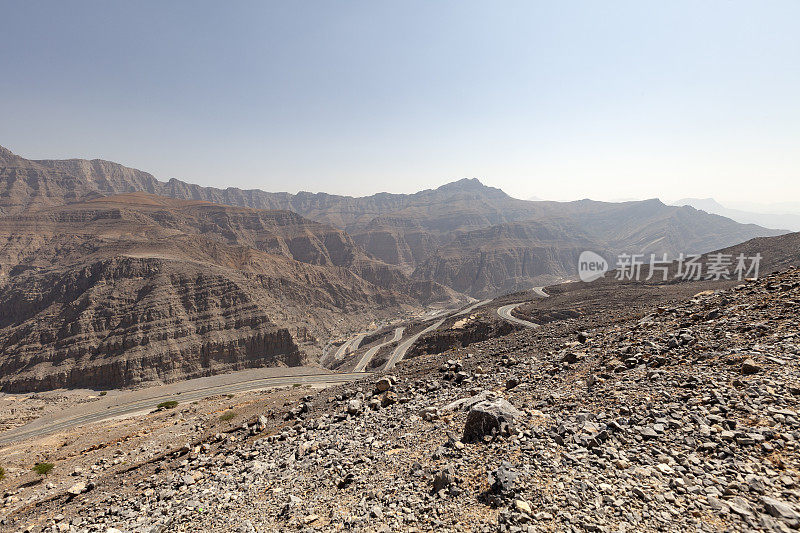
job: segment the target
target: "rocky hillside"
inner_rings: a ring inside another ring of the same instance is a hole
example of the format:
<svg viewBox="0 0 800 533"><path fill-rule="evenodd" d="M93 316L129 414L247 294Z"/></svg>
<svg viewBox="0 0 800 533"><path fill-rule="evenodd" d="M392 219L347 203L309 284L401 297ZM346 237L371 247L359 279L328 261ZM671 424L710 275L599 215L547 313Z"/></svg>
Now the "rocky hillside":
<svg viewBox="0 0 800 533"><path fill-rule="evenodd" d="M800 380L796 318L800 310L800 270L793 269L724 290L703 291L688 300L641 309L613 308L588 320L579 317L455 349L439 356L421 356L398 365L396 376L378 377L303 397L276 413L273 408L222 431L208 417L189 446L177 445L136 465L117 465L105 459L46 490L7 487L4 524L15 532L24 526L72 528L80 532L114 527L120 530L231 531L634 531L792 531L800 527L800 455L798 451ZM187 407L180 417L193 416Z"/></svg>
<svg viewBox="0 0 800 533"><path fill-rule="evenodd" d="M179 199L272 210L290 210L304 217L343 230L371 256L424 283L445 281L451 288L480 297L541 285L576 274L577 253L587 248L612 256L621 253L700 253L737 244L752 238L777 235L782 232L740 223L688 207L667 206L658 201L610 203L588 201L560 202L525 201L512 198L499 189L488 187L471 178L411 194L379 194L358 198L318 193L273 193L257 190L206 188L173 179L163 183L149 174L103 160L32 161L17 157L4 149L0 151L0 213L12 214L33 208L134 191L142 191ZM387 279L388 271L368 272L361 273L375 282Z"/></svg>
<svg viewBox="0 0 800 533"><path fill-rule="evenodd" d="M800 232L796 232L774 237L757 238L711 253L713 254L720 253L736 257L742 254L749 258L760 254L762 258L760 262L760 272L769 273L800 265Z"/></svg>
<svg viewBox="0 0 800 533"><path fill-rule="evenodd" d="M0 387L11 392L62 387L120 387L153 380L167 381L254 366L299 364L316 359L328 338L383 316L396 316L432 300L450 302L453 293L436 284L412 281L395 269L365 255L343 231L304 219L288 211L265 211L182 201L137 193L48 208L0 218L0 297L4 310L0 322Z"/></svg>

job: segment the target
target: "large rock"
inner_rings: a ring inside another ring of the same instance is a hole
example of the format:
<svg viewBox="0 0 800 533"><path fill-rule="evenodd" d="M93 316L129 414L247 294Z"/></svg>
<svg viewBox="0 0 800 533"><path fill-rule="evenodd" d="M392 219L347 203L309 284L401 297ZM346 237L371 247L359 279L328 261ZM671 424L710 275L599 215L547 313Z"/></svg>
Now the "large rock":
<svg viewBox="0 0 800 533"><path fill-rule="evenodd" d="M393 384L394 378L390 376L384 376L376 382L375 390L380 393L390 390Z"/></svg>
<svg viewBox="0 0 800 533"><path fill-rule="evenodd" d="M496 395L491 391L483 391L470 397L460 399L446 405L443 409L445 411L453 411L462 410L467 411L480 402L493 399Z"/></svg>
<svg viewBox="0 0 800 533"><path fill-rule="evenodd" d="M772 516L776 518L780 518L790 520L800 520L800 515L788 504L770 497L763 496L762 501L767 512Z"/></svg>
<svg viewBox="0 0 800 533"><path fill-rule="evenodd" d="M462 441L466 443L481 441L486 436L508 433L513 427L516 420L522 416L521 412L503 398L484 401L475 404L469 411L465 425Z"/></svg>

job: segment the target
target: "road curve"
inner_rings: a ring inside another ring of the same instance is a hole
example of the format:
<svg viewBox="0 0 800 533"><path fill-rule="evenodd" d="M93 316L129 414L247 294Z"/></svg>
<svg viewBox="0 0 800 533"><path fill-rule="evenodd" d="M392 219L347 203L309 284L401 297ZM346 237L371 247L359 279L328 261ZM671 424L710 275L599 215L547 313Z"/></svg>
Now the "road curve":
<svg viewBox="0 0 800 533"><path fill-rule="evenodd" d="M335 354L334 357L335 360L340 360L349 352L357 349L360 344L367 334L365 331L364 333L360 333L351 338L344 341L342 345L340 345Z"/></svg>
<svg viewBox="0 0 800 533"><path fill-rule="evenodd" d="M387 362L383 369L384 372L391 369L401 360L402 360L408 350L419 337L424 334L436 329L442 325L449 316L449 315L437 321L427 328L411 336L400 344L394 351Z"/></svg>
<svg viewBox="0 0 800 533"><path fill-rule="evenodd" d="M532 289L536 294L542 298L547 298L550 296L544 290L544 289L543 285L539 287L535 287Z"/></svg>
<svg viewBox="0 0 800 533"><path fill-rule="evenodd" d="M399 341L402 337L405 327L399 327L395 330L393 338L369 349L365 353L353 369L353 372L364 372L367 365L372 359L378 350L389 344Z"/></svg>
<svg viewBox="0 0 800 533"><path fill-rule="evenodd" d="M511 304L497 308L497 314L502 318L506 320L526 327L535 328L539 327L539 325L513 316L512 311L519 306L527 302L521 302L519 303ZM550 296L544 292L543 287L536 287L532 289L540 298L546 298Z"/></svg>
<svg viewBox="0 0 800 533"><path fill-rule="evenodd" d="M479 301L474 303L465 309L454 314L451 316L461 316L469 313L477 307L488 304L493 300L488 299L487 300Z"/></svg>
<svg viewBox="0 0 800 533"><path fill-rule="evenodd" d="M446 312L445 316L437 321L427 328L411 336L399 345L392 354L384 367L382 371L386 371L394 367L399 361L403 359L407 351L418 339L422 335L436 329L442 325L448 318L452 317L461 316L469 313L476 308L483 305L488 304L492 300L488 300L478 301L472 304L468 307L458 312Z"/></svg>
<svg viewBox="0 0 800 533"><path fill-rule="evenodd" d="M349 350L350 352L354 351L358 349L361 343L368 333L366 332L360 334L355 337L350 344Z"/></svg>
<svg viewBox="0 0 800 533"><path fill-rule="evenodd" d="M146 398L111 407L41 424L41 419L19 427L3 432L0 438L0 446L6 446L27 438L38 437L55 433L61 430L154 409L157 404L165 399L163 393ZM364 377L364 373L333 373L331 374L313 374L262 378L222 385L205 387L181 392L168 398L178 399L181 403L190 402L215 395L299 384L320 384L331 385L348 382Z"/></svg>

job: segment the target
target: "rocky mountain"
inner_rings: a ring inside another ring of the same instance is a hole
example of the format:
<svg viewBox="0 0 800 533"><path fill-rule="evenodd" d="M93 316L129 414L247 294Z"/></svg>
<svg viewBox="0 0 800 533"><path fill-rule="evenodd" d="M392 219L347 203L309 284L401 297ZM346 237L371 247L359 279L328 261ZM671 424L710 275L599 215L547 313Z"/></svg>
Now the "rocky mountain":
<svg viewBox="0 0 800 533"><path fill-rule="evenodd" d="M401 363L392 375L379 375L325 390L282 390L269 395L240 394L229 400L214 399L97 426L93 439L70 432L0 450L10 475L2 482L4 526L10 531L197 531L220 532L313 531L462 531L485 532L564 531L796 531L800 526L800 467L797 369L800 359L796 317L800 310L800 271L792 268L757 281L714 291L694 286L695 295L671 301L649 288L654 300L643 304L634 292L623 298L603 298L604 312L550 321L535 329L525 328L432 356L422 355ZM47 483L38 482L30 467L34 460L55 464ZM576 301L564 295L567 307Z"/></svg>
<svg viewBox="0 0 800 533"><path fill-rule="evenodd" d="M95 197L137 191L156 192L159 182L149 174L106 161L96 160L33 161L22 158L0 146L0 215L17 214L31 209L80 201Z"/></svg>
<svg viewBox="0 0 800 533"><path fill-rule="evenodd" d="M415 269L413 276L418 279L435 279L461 292L483 297L553 283L574 274L578 256L584 250L593 248L598 244L591 239L579 228L571 224L552 221L527 221L500 224L480 229L454 233L451 240L433 251L426 260Z"/></svg>
<svg viewBox="0 0 800 533"><path fill-rule="evenodd" d="M747 226L688 207L675 209L656 200L614 204L586 200L560 205L548 204L540 207L548 211L532 219L464 232L454 232L450 241L434 250L425 261L414 270L413 277L419 279L436 279L460 291L479 297L493 296L498 293L523 290L572 278L576 275L579 254L585 250L601 251L606 258L613 258L622 253L676 257L680 254L725 247L738 242L743 235L772 235L780 233L751 225Z"/></svg>
<svg viewBox="0 0 800 533"><path fill-rule="evenodd" d="M752 258L760 254L759 269L759 275L768 274L788 268L800 265L800 232L795 232L773 237L765 237L755 238L742 243L706 254L706 260L709 255L722 254L730 256L735 259L742 254L748 259L748 267Z"/></svg>
<svg viewBox="0 0 800 533"><path fill-rule="evenodd" d="M418 282L444 282L454 289L478 297L523 289L576 275L577 255L585 248L611 255L622 253L698 253L730 246L757 237L777 235L783 233L713 215L688 207L667 206L657 200L611 203L584 200L572 202L527 201L512 198L499 189L485 186L475 179L466 179L412 194L381 193L359 198L319 193L273 193L257 190L203 187L173 179L163 183L147 173L102 160L28 161L3 150L0 154L0 209L5 213L17 213L29 208L133 191L143 191L173 198L263 209L292 211L306 218L343 230L370 256L395 267ZM374 263L361 272L365 278L386 286L394 276L387 271L368 272Z"/></svg>
<svg viewBox="0 0 800 533"><path fill-rule="evenodd" d="M143 193L131 193L0 217L0 300L4 304L0 324L0 386L5 390L35 390L87 386L114 387L154 380L167 381L254 366L295 365L314 360L327 338L382 316L395 316L433 299L450 302L454 293L434 283L412 281L395 268L368 257L343 231L309 220L289 211L266 211L170 199Z"/></svg>

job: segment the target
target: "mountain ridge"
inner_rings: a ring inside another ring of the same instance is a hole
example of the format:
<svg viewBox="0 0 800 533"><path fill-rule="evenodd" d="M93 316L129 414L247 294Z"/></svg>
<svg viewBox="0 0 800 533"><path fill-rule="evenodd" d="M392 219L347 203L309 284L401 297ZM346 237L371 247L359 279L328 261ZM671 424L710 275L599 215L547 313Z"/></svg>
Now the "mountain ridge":
<svg viewBox="0 0 800 533"><path fill-rule="evenodd" d="M611 254L623 252L656 253L702 252L727 247L752 238L776 235L782 232L736 222L687 207L668 206L657 199L619 203L601 202L587 199L571 202L529 201L512 198L500 189L486 186L475 178L466 178L411 194L381 193L356 198L325 193L274 193L253 189L204 187L174 179L163 183L148 173L103 160L25 160L17 157L15 165L27 169L38 186L25 189L9 179L0 180L6 191L0 198L0 208L5 213L31 208L141 190L166 197L261 209L294 211L305 218L343 230L370 256L419 281L435 282L432 272L447 271L460 274L451 282L475 297L493 295L506 290L519 290L542 281L576 274L575 261L551 246L543 248L539 242L506 239L502 226L508 224L553 225L553 230L566 223L576 229L574 234L588 236L590 249L604 250ZM529 269L520 263L531 260L545 260L544 277L521 276L510 286L504 282L483 283L480 269L522 272ZM452 251L460 242L465 251L462 257L455 256ZM0 172L8 175L16 171L7 164ZM464 246L464 233L476 238ZM447 262L434 267L431 262L441 261L444 256ZM500 235L500 241L486 240L492 235ZM552 262L552 257L561 257L557 264ZM497 252L486 253L494 245Z"/></svg>

